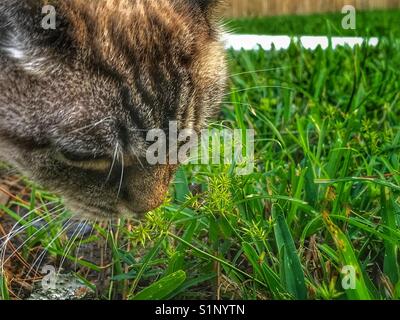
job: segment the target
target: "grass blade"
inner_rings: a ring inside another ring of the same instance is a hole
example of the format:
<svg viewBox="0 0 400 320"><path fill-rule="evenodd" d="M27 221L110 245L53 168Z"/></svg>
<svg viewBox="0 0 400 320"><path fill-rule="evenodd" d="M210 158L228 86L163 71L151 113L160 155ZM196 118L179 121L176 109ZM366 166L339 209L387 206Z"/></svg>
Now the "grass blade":
<svg viewBox="0 0 400 320"><path fill-rule="evenodd" d="M384 242L385 249L384 262L384 272L388 277L394 286L398 283L399 279L398 251L398 245L386 240ZM390 195L387 188L381 187L381 209L382 223L389 228L384 231L389 238L394 238L390 229L396 230L397 225L396 224L396 219L394 213L394 208L390 199Z"/></svg>
<svg viewBox="0 0 400 320"><path fill-rule="evenodd" d="M346 294L350 300L369 300L373 298L368 288L367 282L363 271L360 265L351 243L347 237L332 221L329 216L328 212L323 212L323 218L330 233L336 245L338 251L340 262L344 268L345 266L354 268L356 275L355 284L356 284L354 289L350 288L351 289L346 290Z"/></svg>
<svg viewBox="0 0 400 320"><path fill-rule="evenodd" d="M307 298L307 288L306 288L304 275L299 257L292 236L282 213L277 211L278 206L274 205L272 211L273 218L275 219L275 226L274 228L276 241L281 259L281 280L286 287L287 291L293 295L297 299L303 300Z"/></svg>
<svg viewBox="0 0 400 320"><path fill-rule="evenodd" d="M186 273L181 270L166 276L154 283L137 294L132 300L161 300L167 296L179 287L184 282L186 278Z"/></svg>

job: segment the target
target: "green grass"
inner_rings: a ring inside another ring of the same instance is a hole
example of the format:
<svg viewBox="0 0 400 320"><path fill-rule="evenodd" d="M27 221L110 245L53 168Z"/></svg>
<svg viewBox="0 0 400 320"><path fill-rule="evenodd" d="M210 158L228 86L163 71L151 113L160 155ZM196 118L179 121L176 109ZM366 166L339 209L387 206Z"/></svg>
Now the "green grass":
<svg viewBox="0 0 400 320"><path fill-rule="evenodd" d="M110 229L102 224L95 225L96 230L85 243L107 241L112 252L113 262L109 267L113 282L99 293L100 299L162 299L203 299L207 298L238 299L400 299L399 245L400 241L400 175L398 170L400 158L400 40L384 41L377 47L348 48L308 51L294 45L286 51L229 52L231 73L229 93L224 104L221 119L214 127L251 128L256 131L256 170L248 176L236 176L232 166L183 166L177 177L177 182L168 202L161 208L151 213L141 222L121 221ZM82 278L87 270L96 273L102 268L64 250L69 242L73 253L83 240L69 241L63 237L51 244L51 240L60 228L59 223L50 223L49 232L41 233L25 246L24 256L31 264L30 251L36 246L46 247L53 256L65 256L82 267L80 273ZM355 289L343 290L341 270L345 266L351 266L357 274ZM34 188L28 210L56 198ZM11 295L0 277L4 299ZM191 194L191 185L197 185L201 193ZM7 206L2 210L17 219ZM36 210L29 219L43 214Z"/></svg>
<svg viewBox="0 0 400 320"><path fill-rule="evenodd" d="M318 14L299 16L285 16L235 19L227 20L227 27L235 33L246 34L292 35L326 35L349 36L391 36L400 37L400 10L393 10L391 11L377 11L367 12L361 11L357 13L357 26L356 30L344 30L342 27L343 14L339 13Z"/></svg>

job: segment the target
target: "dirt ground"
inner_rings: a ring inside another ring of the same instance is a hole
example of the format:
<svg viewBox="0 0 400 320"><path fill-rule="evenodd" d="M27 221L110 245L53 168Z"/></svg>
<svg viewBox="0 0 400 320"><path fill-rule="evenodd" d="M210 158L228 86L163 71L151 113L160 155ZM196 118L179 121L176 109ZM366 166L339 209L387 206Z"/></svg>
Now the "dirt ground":
<svg viewBox="0 0 400 320"><path fill-rule="evenodd" d="M10 293L12 299L25 299L29 297L37 285L42 280L44 276L41 272L42 266L49 265L59 268L61 257L55 257L44 251L43 246L39 243L32 246L22 245L26 238L26 232L19 232L8 241L8 236L12 230L17 230L21 227L16 219L14 219L2 209L7 208L22 217L29 211L25 208L19 206L14 202L23 203L29 203L31 195L31 191L22 178L16 174L12 170L0 169L0 256L3 276L5 277ZM94 272L85 267L81 267L71 261L66 259L63 263L62 268L62 273L69 274L76 272L96 285L99 292L108 283L110 268L107 268L111 260L111 251L107 247L105 239L99 238L99 241L89 243L80 245L77 252L71 252L70 255L79 256L79 258L92 263L102 268L103 272ZM81 224L77 221L67 232L61 236L66 241L72 238L76 230L81 228ZM86 227L81 238L84 239L94 233L91 227ZM43 257L42 261L36 265L32 266L34 262L41 254Z"/></svg>

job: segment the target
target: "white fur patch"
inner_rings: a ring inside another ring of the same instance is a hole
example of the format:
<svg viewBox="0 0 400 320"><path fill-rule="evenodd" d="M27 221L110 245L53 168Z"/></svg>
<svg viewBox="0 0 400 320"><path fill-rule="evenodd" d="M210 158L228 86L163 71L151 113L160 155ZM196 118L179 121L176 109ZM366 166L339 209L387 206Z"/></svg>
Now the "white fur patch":
<svg viewBox="0 0 400 320"><path fill-rule="evenodd" d="M16 37L11 38L3 48L4 52L12 59L16 61L19 66L29 73L38 74L43 72L43 68L45 64L46 59L42 57L39 57L39 53L32 50L28 50L26 45Z"/></svg>
<svg viewBox="0 0 400 320"><path fill-rule="evenodd" d="M25 59L25 52L22 50L16 47L6 47L5 50L11 58L18 60L21 60Z"/></svg>
<svg viewBox="0 0 400 320"><path fill-rule="evenodd" d="M20 65L28 72L37 74L42 73L43 73L44 69L45 59L43 58L33 58L26 62L24 62Z"/></svg>

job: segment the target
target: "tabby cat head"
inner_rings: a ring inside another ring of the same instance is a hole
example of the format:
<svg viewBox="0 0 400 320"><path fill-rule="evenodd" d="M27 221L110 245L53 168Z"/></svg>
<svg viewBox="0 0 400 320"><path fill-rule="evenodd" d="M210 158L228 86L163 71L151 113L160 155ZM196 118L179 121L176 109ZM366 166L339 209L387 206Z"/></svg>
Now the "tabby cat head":
<svg viewBox="0 0 400 320"><path fill-rule="evenodd" d="M169 121L177 121L180 128L200 129L206 125L208 119L216 114L223 93L226 80L226 65L223 47L220 41L222 29L216 21L217 0L1 0L0 7L0 158L14 165L35 181L64 197L66 206L80 217L99 218L111 218L133 213L138 217L162 204L175 170L175 165L149 165L146 161L146 131L155 128L167 129ZM55 17L55 28L43 28L45 24Z"/></svg>

